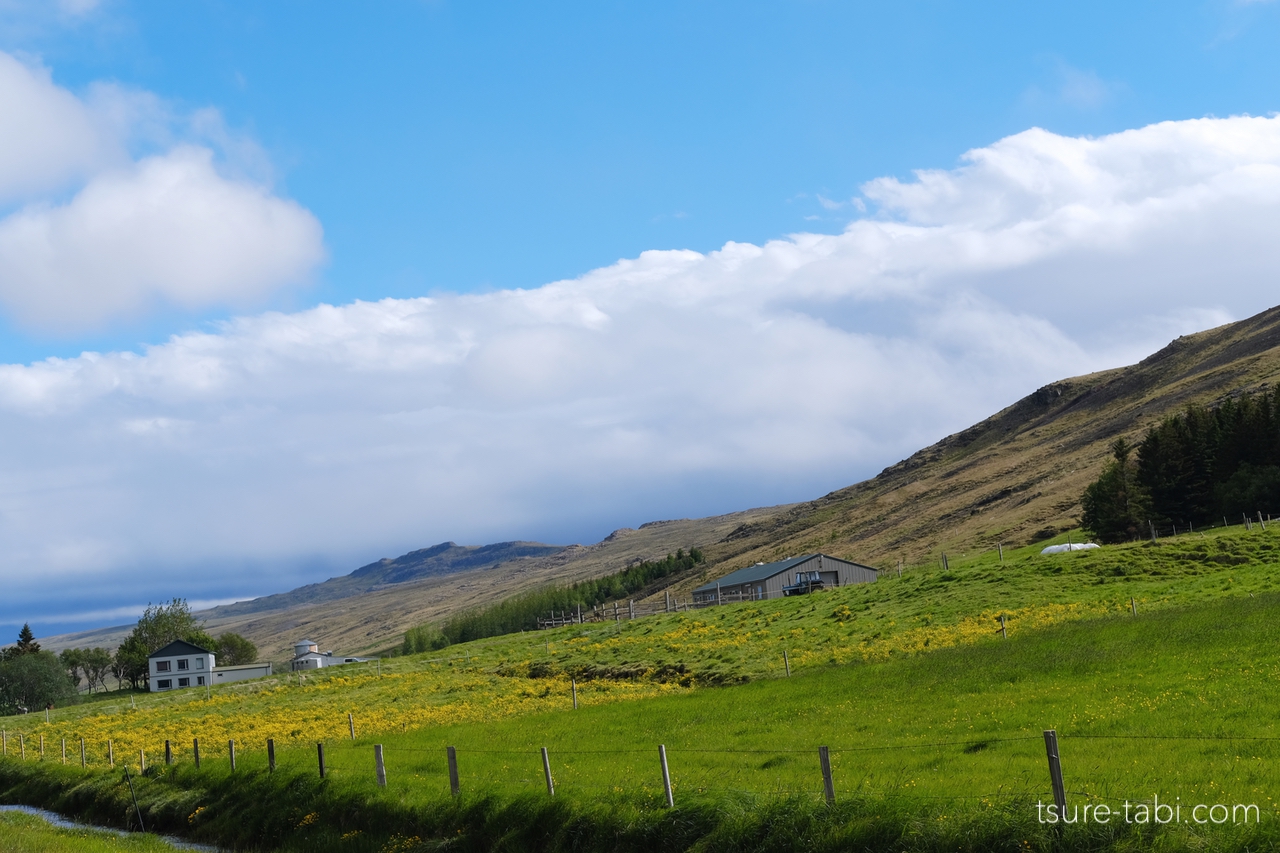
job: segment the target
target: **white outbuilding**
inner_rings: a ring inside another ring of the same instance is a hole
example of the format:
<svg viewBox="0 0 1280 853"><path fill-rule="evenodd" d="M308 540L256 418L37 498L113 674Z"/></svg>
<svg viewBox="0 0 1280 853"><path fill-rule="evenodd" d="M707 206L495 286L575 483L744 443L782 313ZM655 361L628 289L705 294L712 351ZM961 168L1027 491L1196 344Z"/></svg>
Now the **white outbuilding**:
<svg viewBox="0 0 1280 853"><path fill-rule="evenodd" d="M331 651L320 652L317 644L309 640L302 640L294 644L295 655L291 662L291 671L297 671L312 670L321 668L366 661L371 659L351 656L337 656Z"/></svg>

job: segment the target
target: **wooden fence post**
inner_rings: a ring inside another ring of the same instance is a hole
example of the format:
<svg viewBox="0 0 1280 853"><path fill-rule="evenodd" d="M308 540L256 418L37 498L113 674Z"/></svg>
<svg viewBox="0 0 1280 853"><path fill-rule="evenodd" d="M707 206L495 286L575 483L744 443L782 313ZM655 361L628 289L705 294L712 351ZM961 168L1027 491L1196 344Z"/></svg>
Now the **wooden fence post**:
<svg viewBox="0 0 1280 853"><path fill-rule="evenodd" d="M230 768L233 772L236 768L236 760L235 743L233 739L228 741L229 752Z"/></svg>
<svg viewBox="0 0 1280 853"><path fill-rule="evenodd" d="M659 745L659 753L666 803L668 808L674 808L673 792L671 784L666 752L665 745Z"/></svg>
<svg viewBox="0 0 1280 853"><path fill-rule="evenodd" d="M447 760L451 792L452 796L458 796L460 792L460 785L457 761L456 750L454 746L447 746Z"/></svg>
<svg viewBox="0 0 1280 853"><path fill-rule="evenodd" d="M323 743L318 741L317 747L319 774L320 778L324 780L326 773L326 769Z"/></svg>
<svg viewBox="0 0 1280 853"><path fill-rule="evenodd" d="M354 742L356 738L355 731L353 714L349 712L348 717L350 735L350 739Z"/></svg>
<svg viewBox="0 0 1280 853"><path fill-rule="evenodd" d="M19 732L21 754L21 758L25 761L25 742L24 733Z"/></svg>
<svg viewBox="0 0 1280 853"><path fill-rule="evenodd" d="M791 672L789 662L788 654L786 650L783 650L784 665L786 676L790 678Z"/></svg>
<svg viewBox="0 0 1280 853"><path fill-rule="evenodd" d="M998 549L1000 561L1003 565L1004 561L1002 543L998 543Z"/></svg>
<svg viewBox="0 0 1280 853"><path fill-rule="evenodd" d="M198 771L200 767L200 760L199 743L198 738L193 738L193 754L195 767Z"/></svg>
<svg viewBox="0 0 1280 853"><path fill-rule="evenodd" d="M1137 616L1136 606L1136 602L1135 598L1131 597L1131 609L1132 615Z"/></svg>
<svg viewBox="0 0 1280 853"><path fill-rule="evenodd" d="M108 762L110 767L114 768L114 760L113 745L112 740L109 739L107 743Z"/></svg>
<svg viewBox="0 0 1280 853"><path fill-rule="evenodd" d="M628 604L629 614L629 619L634 619L635 615L634 600L629 600Z"/></svg>
<svg viewBox="0 0 1280 853"><path fill-rule="evenodd" d="M549 796L553 797L555 793L553 779L549 759L548 751L546 747L540 748L545 778Z"/></svg>
<svg viewBox="0 0 1280 853"><path fill-rule="evenodd" d="M0 754L7 756L7 730L0 729L0 744L2 744L2 748L0 748Z"/></svg>
<svg viewBox="0 0 1280 853"><path fill-rule="evenodd" d="M82 736L80 739L80 751L81 765L82 769L87 768L87 760L86 753L85 740Z"/></svg>
<svg viewBox="0 0 1280 853"><path fill-rule="evenodd" d="M825 797L828 804L835 804L835 794L828 746L819 746L819 752L820 764L823 777Z"/></svg>
<svg viewBox="0 0 1280 853"><path fill-rule="evenodd" d="M276 760L274 739L270 738L267 741L268 766L269 772L274 773L276 766Z"/></svg>
<svg viewBox="0 0 1280 853"><path fill-rule="evenodd" d="M61 742L61 763L65 765L66 763L66 739L62 737Z"/></svg>
<svg viewBox="0 0 1280 853"><path fill-rule="evenodd" d="M140 748L139 752L140 758L140 772L145 773L146 766L145 763L145 753L144 749Z"/></svg>
<svg viewBox="0 0 1280 853"><path fill-rule="evenodd" d="M1066 797L1062 773L1056 730L1044 730L1044 736L1053 792L1055 802L1058 808L1060 821L1065 819Z"/></svg>
<svg viewBox="0 0 1280 853"><path fill-rule="evenodd" d="M1004 614L1001 614L999 618L1001 627L1002 638L1007 639L1007 631L1006 618Z"/></svg>
<svg viewBox="0 0 1280 853"><path fill-rule="evenodd" d="M578 710L578 697L576 687L576 679L571 679L571 686L573 706L574 710Z"/></svg>
<svg viewBox="0 0 1280 853"><path fill-rule="evenodd" d="M173 762L171 743L167 738L165 741L165 763L167 766L171 766Z"/></svg>
<svg viewBox="0 0 1280 853"><path fill-rule="evenodd" d="M380 743L374 746L375 768L377 783L379 787L386 788L387 784L384 760L383 747Z"/></svg>
<svg viewBox="0 0 1280 853"><path fill-rule="evenodd" d="M718 581L716 584L716 604L719 605L722 603L720 583Z"/></svg>
<svg viewBox="0 0 1280 853"><path fill-rule="evenodd" d="M43 761L45 757L45 745L44 736L42 733L40 736L40 749L41 761Z"/></svg>

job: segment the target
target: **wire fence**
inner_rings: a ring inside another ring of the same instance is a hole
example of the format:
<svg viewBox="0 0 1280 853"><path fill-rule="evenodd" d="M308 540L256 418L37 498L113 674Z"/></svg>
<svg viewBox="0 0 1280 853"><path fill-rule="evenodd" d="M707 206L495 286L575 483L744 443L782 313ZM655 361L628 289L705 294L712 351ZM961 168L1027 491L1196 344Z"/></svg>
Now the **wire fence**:
<svg viewBox="0 0 1280 853"><path fill-rule="evenodd" d="M384 745L367 738L276 746L275 742L163 742L128 755L119 754L112 745L27 738L6 730L0 733L4 761L42 761L82 767L88 772L120 767L151 774L180 765L223 772L312 774L366 786L441 793L514 794L543 790L549 796L571 792L636 796L659 804L699 795L807 796L831 801L877 794L924 802L1049 802L1064 810L1068 802L1123 803L1153 797L1170 756L1155 745L1172 742L1195 743L1216 774L1236 772L1242 790L1277 792L1280 737L1260 735L1104 734L1056 732L921 742L744 748L637 746L609 748ZM1106 769L1146 763L1152 772L1135 780L1131 768L1117 773ZM884 753L900 756L886 763Z"/></svg>

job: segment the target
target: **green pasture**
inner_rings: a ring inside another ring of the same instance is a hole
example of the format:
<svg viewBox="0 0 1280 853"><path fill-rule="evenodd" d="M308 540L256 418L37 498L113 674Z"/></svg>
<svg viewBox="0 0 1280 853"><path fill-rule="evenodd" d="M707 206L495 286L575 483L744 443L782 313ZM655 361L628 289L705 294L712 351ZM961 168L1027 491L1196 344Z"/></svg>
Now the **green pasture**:
<svg viewBox="0 0 1280 853"><path fill-rule="evenodd" d="M1071 622L1025 635L896 660L803 670L790 677L573 710L567 702L547 713L499 721L383 735L327 747L327 767L336 777L373 781L373 741L383 743L391 789L399 797L433 797L448 789L444 747L456 746L463 786L479 792L546 791L539 749L548 748L557 794L629 793L655 804L663 796L657 746L665 744L677 798L719 792L821 795L817 747L830 746L837 797L872 794L919 799L927 812L932 800L973 804L1050 797L1043 730L1057 730L1068 790L1082 800L1256 803L1274 820L1280 783L1280 593L1160 611ZM303 769L315 768L315 754L290 754L289 763Z"/></svg>
<svg viewBox="0 0 1280 853"><path fill-rule="evenodd" d="M108 832L85 828L56 827L37 816L13 812L0 812L0 853L135 853L159 853L178 849L153 835L134 834L124 837Z"/></svg>
<svg viewBox="0 0 1280 853"><path fill-rule="evenodd" d="M1140 614L1280 591L1280 526L1263 531L1256 523L1251 532L1238 527L1067 554L1040 555L1043 546L1082 536L1077 532L1024 548L1005 550L1003 563L995 550L976 554L948 553L948 570L942 568L940 555L926 564L886 571L876 583L846 587L809 596L745 603L498 637L381 662L384 673L429 669L474 670L511 677L514 690L546 690L538 678L519 688L524 676L569 675L583 683L638 679L656 680L682 687L738 683L784 676L784 651L795 674L840 663L908 656L950 645L994 642L998 637L998 615L1005 614L1011 639L1027 628L1036 612L1058 608L1057 620L1130 612L1131 598ZM98 693L94 702L53 711L54 720L73 721L81 717L197 704L204 694L190 690L161 694ZM277 686L298 686L258 700L253 694L260 682L246 682L213 689L243 695L243 709L306 707L308 692L285 672L271 679ZM352 712L381 700L371 684L363 682L350 688ZM353 665L307 675L309 686L357 672ZM414 696L415 701L437 703L457 698L445 688L444 693ZM547 695L548 709L568 700L566 694ZM374 664L364 664L358 672L373 673ZM13 729L28 721L12 717Z"/></svg>
<svg viewBox="0 0 1280 853"><path fill-rule="evenodd" d="M319 780L316 744L281 746L273 774L258 738L247 732L234 773L216 744L197 771L180 743L174 767L151 766L138 791L149 825L238 844L259 835L265 848L371 850L428 849L453 832L459 849L643 849L840 850L856 842L877 849L1277 849L1280 802L1280 532L1255 526L1047 557L1032 548L949 557L868 583L813 595L506 636L383 662L383 671L437 670L441 692L390 697L373 672L340 686L343 668L315 674L305 685L258 694L251 683L220 688L244 693L228 713L266 706L305 718L313 690L348 690L359 737L325 739L326 779ZM1091 826L1058 835L1036 822L1036 802L1051 799L1043 731L1058 731L1069 804L1122 804L1257 805L1261 826ZM0 787L33 801L106 816L128 813L119 773L12 761L0 767ZM509 684L508 694L535 698L531 713L469 723L374 731L380 702L440 704L467 700L448 674L477 674ZM631 679L668 684L664 694L630 701L593 702L592 686ZM195 692L137 699L127 718L201 702ZM823 804L818 746L830 747L837 805ZM677 809L665 809L657 745L666 749ZM457 748L462 797L450 798L445 747ZM375 786L373 745L384 748L388 787ZM69 721L109 709L107 703L55 711ZM540 750L548 749L556 796L547 794ZM584 701L575 711L566 675L578 679ZM1008 639L999 633L998 615L1007 615Z"/></svg>

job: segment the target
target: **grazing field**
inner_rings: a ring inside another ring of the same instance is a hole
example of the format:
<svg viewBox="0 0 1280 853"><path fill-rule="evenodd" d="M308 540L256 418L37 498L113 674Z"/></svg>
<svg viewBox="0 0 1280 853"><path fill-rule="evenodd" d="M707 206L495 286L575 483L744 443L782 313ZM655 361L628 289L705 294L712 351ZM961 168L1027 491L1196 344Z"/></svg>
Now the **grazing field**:
<svg viewBox="0 0 1280 853"><path fill-rule="evenodd" d="M78 737L89 744L90 778L115 779L104 767L103 742L112 737L118 762L137 764L136 749L145 748L152 766L141 793L144 810L205 838L236 837L220 802L248 791L298 784L334 802L364 803L334 824L331 813L294 796L257 825L315 826L312 843L382 850L394 834L460 832L477 844L510 807L546 818L546 809L570 810L592 839L625 816L626 833L677 832L667 823L682 814L689 844L721 833L752 832L782 802L818 825L807 841L774 839L776 849L824 849L852 831L824 809L817 748L830 746L838 812L865 831L889 832L901 849L956 849L956 838L983 839L981 850L1013 837L1038 849L1052 849L1055 836L1037 821L1036 802L1051 799L1042 731L1057 729L1069 803L1255 805L1257 820L1240 826L1107 826L1072 830L1084 849L1142 849L1156 830L1173 849L1210 842L1217 847L1275 845L1280 781L1280 589L1276 586L1278 537L1257 527L1049 557L1028 549L997 555L949 556L950 568L918 567L875 583L810 596L504 637L447 649L446 660L418 655L368 667L220 688L208 699L195 692L58 710L51 721L7 717L9 759L1 773L17 791L30 783L35 738L45 735L48 779L80 779ZM666 745L677 810L666 811L657 746ZM456 746L463 800L450 801L445 746ZM389 786L381 791L374 782L373 744L383 745ZM539 749L546 747L557 791L550 806ZM156 768L166 737L177 748L174 768ZM278 772L266 773L267 737L277 739ZM319 782L316 745L324 741L327 778ZM190 741L200 736L203 767L192 767ZM23 732L28 762L14 758L16 731ZM237 740L238 767L231 773L225 744ZM69 768L49 743L69 742ZM573 710L570 677L577 680L579 709ZM347 713L354 714L357 738L351 741Z"/></svg>

